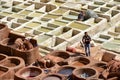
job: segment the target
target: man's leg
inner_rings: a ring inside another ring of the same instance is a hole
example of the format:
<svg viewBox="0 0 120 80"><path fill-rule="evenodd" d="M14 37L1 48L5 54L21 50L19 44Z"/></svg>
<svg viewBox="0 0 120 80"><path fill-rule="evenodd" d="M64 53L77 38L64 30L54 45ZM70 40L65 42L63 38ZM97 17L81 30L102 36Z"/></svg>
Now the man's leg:
<svg viewBox="0 0 120 80"><path fill-rule="evenodd" d="M90 44L87 45L88 52L88 56L90 56Z"/></svg>
<svg viewBox="0 0 120 80"><path fill-rule="evenodd" d="M87 44L84 45L85 49L85 52L86 56L90 56L88 54L88 50L87 47L88 49Z"/></svg>

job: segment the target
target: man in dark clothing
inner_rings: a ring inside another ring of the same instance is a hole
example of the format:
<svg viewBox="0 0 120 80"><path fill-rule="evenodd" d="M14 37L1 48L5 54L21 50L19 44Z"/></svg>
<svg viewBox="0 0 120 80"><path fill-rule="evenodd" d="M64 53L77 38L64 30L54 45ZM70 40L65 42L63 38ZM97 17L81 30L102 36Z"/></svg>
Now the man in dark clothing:
<svg viewBox="0 0 120 80"><path fill-rule="evenodd" d="M82 43L83 41L84 45L86 56L90 56L90 45L91 37L87 34L89 33L85 32L83 38L82 39Z"/></svg>
<svg viewBox="0 0 120 80"><path fill-rule="evenodd" d="M80 21L84 21L84 17L85 15L83 11L80 11L79 15L78 13L78 20Z"/></svg>

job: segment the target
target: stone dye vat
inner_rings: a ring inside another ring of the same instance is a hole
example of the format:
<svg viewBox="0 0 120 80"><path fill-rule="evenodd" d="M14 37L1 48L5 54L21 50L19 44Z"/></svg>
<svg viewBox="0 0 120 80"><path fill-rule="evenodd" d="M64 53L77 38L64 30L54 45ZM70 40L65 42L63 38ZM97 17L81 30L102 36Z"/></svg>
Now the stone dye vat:
<svg viewBox="0 0 120 80"><path fill-rule="evenodd" d="M68 25L69 27L77 29L83 31L81 30L85 30L89 28L90 28L90 26L79 22L74 22Z"/></svg>
<svg viewBox="0 0 120 80"><path fill-rule="evenodd" d="M40 68L36 67L25 67L19 70L19 71L15 73L15 77L14 80L40 80L40 78L43 72Z"/></svg>
<svg viewBox="0 0 120 80"><path fill-rule="evenodd" d="M62 61L57 63L59 66L63 66L68 65L68 62L66 61Z"/></svg>
<svg viewBox="0 0 120 80"><path fill-rule="evenodd" d="M99 62L94 64L90 67L96 68L95 69L100 73L102 73L107 67L107 63L103 62Z"/></svg>
<svg viewBox="0 0 120 80"><path fill-rule="evenodd" d="M56 35L54 36L59 36L71 30L71 28L67 27L61 27L55 30L50 32L49 34Z"/></svg>
<svg viewBox="0 0 120 80"><path fill-rule="evenodd" d="M90 79L94 78L97 78L98 76L98 74L96 70L95 69L86 67L87 68L81 68L75 69L73 72L73 77L74 75L73 79L74 78L73 80L84 80L92 78Z"/></svg>
<svg viewBox="0 0 120 80"><path fill-rule="evenodd" d="M0 64L4 62L7 58L8 56L4 54L0 53Z"/></svg>
<svg viewBox="0 0 120 80"><path fill-rule="evenodd" d="M46 32L46 33L51 31L54 30L47 27L42 27L42 26L36 30L38 30L38 31L42 32Z"/></svg>
<svg viewBox="0 0 120 80"><path fill-rule="evenodd" d="M33 47L34 48L28 49L27 48L29 47L26 46L26 49L28 50L22 50L18 49L15 47L15 43L14 43L17 38L25 39L25 37L23 36L12 33L11 34L10 32L9 37L10 38L4 39L4 42L3 40L1 46L0 44L1 49L4 49L0 52L2 52L8 55L17 56L23 58L26 64L29 64L33 62L37 59L40 58L39 53L39 52L36 40L32 39L30 39L30 42Z"/></svg>
<svg viewBox="0 0 120 80"><path fill-rule="evenodd" d="M47 75L43 78L40 80L63 80L63 77L58 74L50 74L48 75Z"/></svg>
<svg viewBox="0 0 120 80"><path fill-rule="evenodd" d="M59 14L57 15L62 15L69 10L66 9L60 8L50 13Z"/></svg>
<svg viewBox="0 0 120 80"><path fill-rule="evenodd" d="M32 29L28 27L22 27L15 30L15 31L19 33L23 33L31 31Z"/></svg>
<svg viewBox="0 0 120 80"><path fill-rule="evenodd" d="M0 24L0 41L8 37L10 31L7 26L8 25Z"/></svg>
<svg viewBox="0 0 120 80"><path fill-rule="evenodd" d="M25 25L26 27L34 29L39 27L41 24L42 23L36 22L30 22Z"/></svg>
<svg viewBox="0 0 120 80"><path fill-rule="evenodd" d="M42 42L43 42L50 38L51 37L45 34L42 34L33 38L36 39L39 46Z"/></svg>
<svg viewBox="0 0 120 80"><path fill-rule="evenodd" d="M30 14L32 11L26 10L19 12L19 14L26 15L26 16Z"/></svg>
<svg viewBox="0 0 120 80"><path fill-rule="evenodd" d="M59 36L60 37L67 40L68 39L75 37L76 35L80 33L80 31L72 29L64 33Z"/></svg>
<svg viewBox="0 0 120 80"><path fill-rule="evenodd" d="M4 66L5 66L10 69L14 70L16 72L20 69L24 67L25 67L25 63L24 60L18 57L9 57L2 63L0 64Z"/></svg>
<svg viewBox="0 0 120 80"><path fill-rule="evenodd" d="M45 13L37 11L35 12L34 12L28 15L27 17L29 18L30 17L34 18L35 17L39 17L43 15Z"/></svg>
<svg viewBox="0 0 120 80"><path fill-rule="evenodd" d="M9 80L14 78L14 72L8 68L4 66L0 66L0 80Z"/></svg>
<svg viewBox="0 0 120 80"><path fill-rule="evenodd" d="M54 20L56 21L52 22L52 24L63 26L67 25L67 22L60 21L58 20Z"/></svg>
<svg viewBox="0 0 120 80"><path fill-rule="evenodd" d="M72 66L76 67L76 68L85 66L89 64L90 64L90 60L88 58L84 57L75 57L72 61L71 59L69 64Z"/></svg>
<svg viewBox="0 0 120 80"><path fill-rule="evenodd" d="M66 77L66 79L64 80L71 80L72 78L72 74L75 68L71 66L64 66L60 68L59 68L57 72L58 73Z"/></svg>
<svg viewBox="0 0 120 80"><path fill-rule="evenodd" d="M52 19L50 18L55 19L56 19L62 15L52 14L47 14L43 17L46 18Z"/></svg>
<svg viewBox="0 0 120 80"><path fill-rule="evenodd" d="M53 62L57 62L56 63L64 60L69 58L70 56L67 52L63 51L51 51L53 52L49 52L51 53L45 56L45 57L53 61ZM54 57L54 61L53 59Z"/></svg>
<svg viewBox="0 0 120 80"><path fill-rule="evenodd" d="M78 13L74 11L69 11L67 15L67 13L63 15L65 18L72 20L77 20L78 16Z"/></svg>

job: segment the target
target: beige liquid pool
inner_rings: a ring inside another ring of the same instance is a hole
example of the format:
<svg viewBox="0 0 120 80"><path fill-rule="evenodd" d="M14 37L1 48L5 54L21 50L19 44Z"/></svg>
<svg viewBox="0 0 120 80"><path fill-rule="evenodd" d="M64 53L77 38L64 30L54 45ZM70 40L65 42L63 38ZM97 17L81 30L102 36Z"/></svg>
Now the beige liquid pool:
<svg viewBox="0 0 120 80"><path fill-rule="evenodd" d="M39 45L40 42L41 43L50 38L49 36L43 35L41 36L40 36L37 38L36 39Z"/></svg>
<svg viewBox="0 0 120 80"><path fill-rule="evenodd" d="M44 32L48 32L52 30L47 28L42 27L37 30Z"/></svg>
<svg viewBox="0 0 120 80"><path fill-rule="evenodd" d="M69 15L71 14L64 16L70 19L77 20L78 16L74 15Z"/></svg>
<svg viewBox="0 0 120 80"><path fill-rule="evenodd" d="M14 14L10 16L13 18L24 19L25 17L25 16L18 14Z"/></svg>
<svg viewBox="0 0 120 80"><path fill-rule="evenodd" d="M35 12L31 14L28 16L33 17L39 17L44 14L39 12Z"/></svg>
<svg viewBox="0 0 120 80"><path fill-rule="evenodd" d="M74 22L70 24L69 27L78 29L83 30L87 30L85 29L89 28L89 26L84 24L76 23L78 22Z"/></svg>
<svg viewBox="0 0 120 80"><path fill-rule="evenodd" d="M0 14L0 15L7 16L11 15L13 13L3 12L1 13Z"/></svg>
<svg viewBox="0 0 120 80"><path fill-rule="evenodd" d="M61 16L55 15L48 14L43 17L55 19Z"/></svg>
<svg viewBox="0 0 120 80"><path fill-rule="evenodd" d="M60 25L61 26L65 26L67 23L59 21L54 21L53 24Z"/></svg>
<svg viewBox="0 0 120 80"><path fill-rule="evenodd" d="M57 10L52 13L63 15L61 14L63 14L69 10L61 9L61 8Z"/></svg>
<svg viewBox="0 0 120 80"><path fill-rule="evenodd" d="M28 27L31 28L36 28L42 24L40 23L35 22L31 22L25 25Z"/></svg>
<svg viewBox="0 0 120 80"><path fill-rule="evenodd" d="M22 33L24 33L31 30L31 29L24 27L22 28L15 30Z"/></svg>
<svg viewBox="0 0 120 80"><path fill-rule="evenodd" d="M58 6L60 6L64 3L56 2L55 0L54 4Z"/></svg>
<svg viewBox="0 0 120 80"><path fill-rule="evenodd" d="M29 6L27 5L18 5L18 7L23 8L27 8Z"/></svg>
<svg viewBox="0 0 120 80"><path fill-rule="evenodd" d="M18 14L27 15L32 12L30 11L25 10L25 11L20 12L20 13Z"/></svg>

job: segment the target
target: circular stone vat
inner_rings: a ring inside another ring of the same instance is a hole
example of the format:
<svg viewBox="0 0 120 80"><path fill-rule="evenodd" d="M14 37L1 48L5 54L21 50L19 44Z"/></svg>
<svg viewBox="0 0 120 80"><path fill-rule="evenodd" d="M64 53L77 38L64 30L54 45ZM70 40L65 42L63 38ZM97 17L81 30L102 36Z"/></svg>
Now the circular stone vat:
<svg viewBox="0 0 120 80"><path fill-rule="evenodd" d="M69 76L73 74L72 73L75 68L70 66L64 66L60 68L58 68L60 69L56 72L65 76Z"/></svg>
<svg viewBox="0 0 120 80"><path fill-rule="evenodd" d="M39 80L41 73L42 75L42 70L40 68L31 66L32 67L25 67L21 69L17 72L16 72L14 80L24 80L28 79L35 80Z"/></svg>
<svg viewBox="0 0 120 80"><path fill-rule="evenodd" d="M0 67L0 76L4 75L8 70L9 69L1 66Z"/></svg>
<svg viewBox="0 0 120 80"><path fill-rule="evenodd" d="M101 73L102 72L107 68L107 64L103 62L98 62L100 63L96 63L90 67L92 67L95 68L97 71Z"/></svg>
<svg viewBox="0 0 120 80"><path fill-rule="evenodd" d="M11 68L15 70L16 71L20 70L19 69L24 67L25 65L25 63L23 59L18 57L8 57L3 64L5 66L9 68Z"/></svg>
<svg viewBox="0 0 120 80"><path fill-rule="evenodd" d="M50 74L46 76L41 80L63 80L63 77L57 74Z"/></svg>
<svg viewBox="0 0 120 80"><path fill-rule="evenodd" d="M113 79L115 80L120 80L120 72L113 72L109 73L109 75L107 77L107 79L113 80L112 78L116 77L117 79Z"/></svg>
<svg viewBox="0 0 120 80"><path fill-rule="evenodd" d="M10 31L7 26L8 25L0 24L0 41L8 37Z"/></svg>
<svg viewBox="0 0 120 80"><path fill-rule="evenodd" d="M7 55L1 54L0 55L0 63L4 62L7 58Z"/></svg>
<svg viewBox="0 0 120 80"><path fill-rule="evenodd" d="M77 57L75 58L74 58L70 64L71 65L75 67L79 67L87 65L91 62L90 61L88 58L82 57Z"/></svg>
<svg viewBox="0 0 120 80"><path fill-rule="evenodd" d="M13 79L14 75L14 74L13 70L11 70L8 68L4 66L0 66L0 80L8 80Z"/></svg>
<svg viewBox="0 0 120 80"><path fill-rule="evenodd" d="M51 55L56 56L61 58L66 59L70 57L69 53L68 53L64 51L55 51L51 52Z"/></svg>
<svg viewBox="0 0 120 80"><path fill-rule="evenodd" d="M68 62L63 61L56 63L60 66L63 66L68 65Z"/></svg>
<svg viewBox="0 0 120 80"><path fill-rule="evenodd" d="M85 80L91 78L96 78L97 76L97 71L95 69L89 68L81 68L79 69L75 69L73 72L73 74L74 78L73 76L74 80Z"/></svg>

